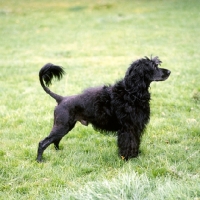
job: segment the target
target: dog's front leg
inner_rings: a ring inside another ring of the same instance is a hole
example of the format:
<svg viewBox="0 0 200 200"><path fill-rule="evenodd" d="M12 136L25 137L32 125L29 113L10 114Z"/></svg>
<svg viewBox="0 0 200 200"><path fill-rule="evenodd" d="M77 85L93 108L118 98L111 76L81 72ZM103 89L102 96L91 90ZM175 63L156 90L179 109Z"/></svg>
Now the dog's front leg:
<svg viewBox="0 0 200 200"><path fill-rule="evenodd" d="M134 135L134 133L130 131L129 131L122 130L118 131L118 141L119 155L123 160L127 160L134 157L137 157L139 152L140 139L141 138L136 136L138 135Z"/></svg>

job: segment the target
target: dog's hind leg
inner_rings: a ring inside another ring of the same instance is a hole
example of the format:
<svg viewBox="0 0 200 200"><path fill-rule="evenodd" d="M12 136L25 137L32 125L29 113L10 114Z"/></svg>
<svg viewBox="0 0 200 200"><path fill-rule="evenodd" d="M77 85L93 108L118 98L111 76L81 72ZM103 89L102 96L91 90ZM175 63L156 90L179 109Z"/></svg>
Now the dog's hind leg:
<svg viewBox="0 0 200 200"><path fill-rule="evenodd" d="M53 141L55 149L57 150L61 149L59 148L59 144L63 136L61 137L60 137L57 138ZM70 126L69 130L67 132L68 132L73 129L76 123L76 121L74 124ZM66 134L67 134L68 133L66 133Z"/></svg>
<svg viewBox="0 0 200 200"><path fill-rule="evenodd" d="M65 128L59 129L54 127L51 132L49 136L46 137L46 138L39 142L38 150L37 155L37 161L40 162L42 161L42 155L44 151L48 146L56 141L60 141L63 136L67 133L67 129L66 131Z"/></svg>
<svg viewBox="0 0 200 200"><path fill-rule="evenodd" d="M58 139L54 141L54 146L56 150L57 150L61 149L59 148L59 144L62 138Z"/></svg>
<svg viewBox="0 0 200 200"><path fill-rule="evenodd" d="M130 131L118 131L118 142L119 154L123 160L127 160L134 157L137 157L139 152L140 139L141 138L136 135L135 135Z"/></svg>
<svg viewBox="0 0 200 200"><path fill-rule="evenodd" d="M47 137L43 140L39 142L38 150L37 155L37 161L40 162L42 161L42 155L44 151L50 144L54 143L55 148L58 149L59 149L59 143L63 136L64 137L75 125L75 123L71 124L73 125L67 126L63 126L65 125L59 126L54 126L51 132L48 137Z"/></svg>

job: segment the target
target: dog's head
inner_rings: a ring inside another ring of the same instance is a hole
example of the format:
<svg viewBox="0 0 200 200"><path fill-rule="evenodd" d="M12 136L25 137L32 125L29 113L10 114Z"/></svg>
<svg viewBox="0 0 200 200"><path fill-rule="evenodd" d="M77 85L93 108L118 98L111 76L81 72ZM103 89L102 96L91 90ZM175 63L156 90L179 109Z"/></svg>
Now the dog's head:
<svg viewBox="0 0 200 200"><path fill-rule="evenodd" d="M153 58L151 58L151 59L147 57L137 60L131 64L126 73L124 81L127 88L131 88L134 84L134 86L137 84L146 88L149 87L150 83L153 81L163 81L167 79L171 73L170 70L157 67L162 63L157 56Z"/></svg>

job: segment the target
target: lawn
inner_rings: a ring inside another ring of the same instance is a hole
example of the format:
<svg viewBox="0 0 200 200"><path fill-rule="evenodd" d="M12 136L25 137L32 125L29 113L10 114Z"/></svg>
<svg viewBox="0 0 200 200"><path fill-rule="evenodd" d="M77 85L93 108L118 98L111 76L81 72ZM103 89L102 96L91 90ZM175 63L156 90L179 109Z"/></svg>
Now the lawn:
<svg viewBox="0 0 200 200"><path fill-rule="evenodd" d="M157 0L147 1L114 0L80 1L60 0L56 1L50 0L10 0L4 1L0 0L0 94L1 98L0 109L0 199L27 199L40 199L100 200L163 199L200 200L200 70L200 0L177 0L161 1ZM61 142L61 150L57 152L52 145L44 153L44 163L35 162L38 142L48 135L51 129L53 120L53 110L56 102L45 93L39 84L38 73L41 67L48 62L64 66L66 74L60 82L55 81L51 87L52 91L62 95L69 95L78 93L87 87L113 83L123 77L130 63L136 59L150 55L157 56L162 60L162 67L172 70L171 76L166 82L151 83L151 118L142 140L140 157L125 162L117 156L116 136L95 131L91 126L87 127L78 124Z"/></svg>

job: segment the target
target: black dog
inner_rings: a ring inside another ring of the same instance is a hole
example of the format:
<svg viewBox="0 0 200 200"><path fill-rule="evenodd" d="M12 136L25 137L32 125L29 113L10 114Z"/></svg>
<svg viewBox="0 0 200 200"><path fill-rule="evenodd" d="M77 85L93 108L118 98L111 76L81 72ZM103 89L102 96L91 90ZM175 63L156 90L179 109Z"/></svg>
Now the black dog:
<svg viewBox="0 0 200 200"><path fill-rule="evenodd" d="M57 78L59 81L64 73L63 68L52 64L47 64L40 69L39 76L40 82L46 93L47 93L56 100L58 104L55 109L54 114L54 125L48 137L47 137L39 143L37 158L38 163L42 161L42 155L44 151L50 144L54 143L55 148L59 150L59 143L63 136L65 136L75 125L78 120L81 123L86 126L91 123L95 129L106 131L117 132L119 153L122 159L128 160L130 158L138 156L141 137L144 130L149 120L150 114L150 107L149 103L150 99L150 94L148 89L152 81L163 81L167 79L171 73L168 69L157 68L162 62L156 57L150 59L146 57L135 61L131 64L122 80L113 85L90 88L86 90L81 94L77 95L64 97L56 94L49 90L46 86L49 86L53 77Z"/></svg>

